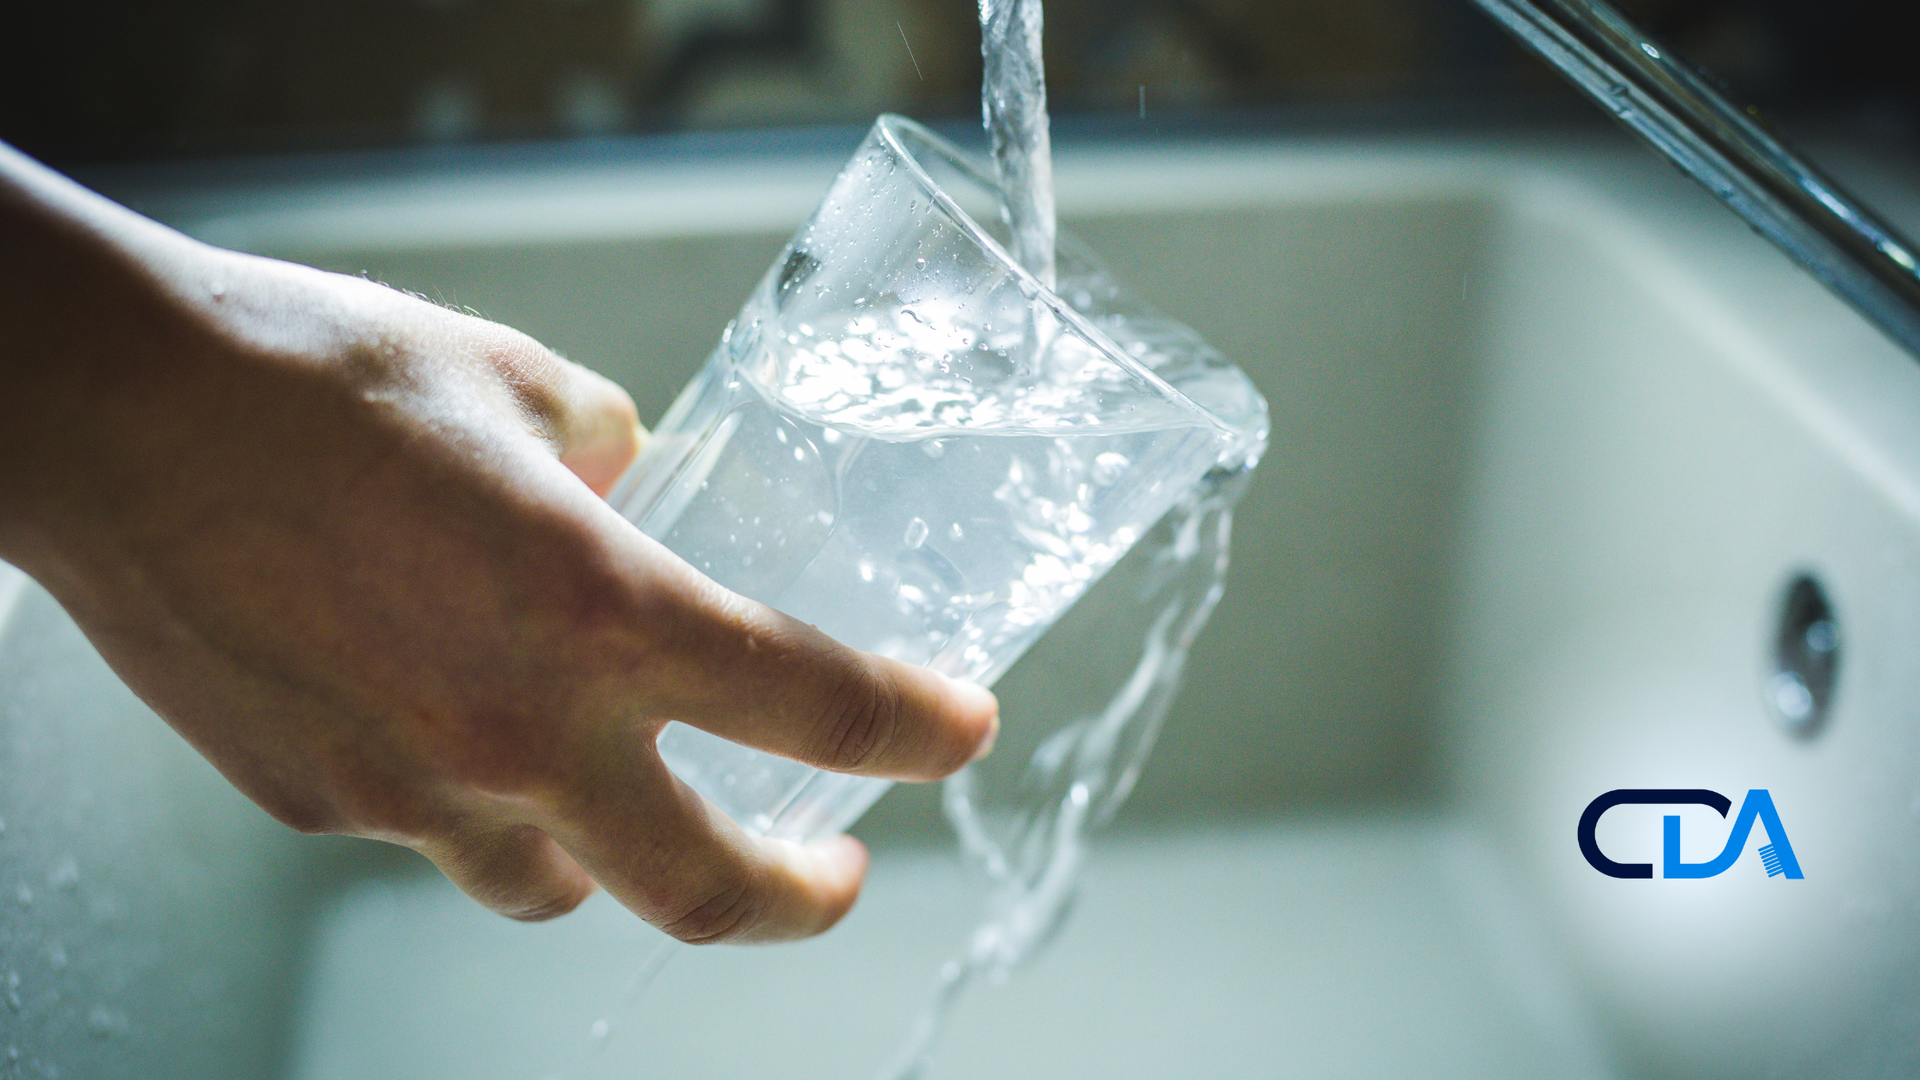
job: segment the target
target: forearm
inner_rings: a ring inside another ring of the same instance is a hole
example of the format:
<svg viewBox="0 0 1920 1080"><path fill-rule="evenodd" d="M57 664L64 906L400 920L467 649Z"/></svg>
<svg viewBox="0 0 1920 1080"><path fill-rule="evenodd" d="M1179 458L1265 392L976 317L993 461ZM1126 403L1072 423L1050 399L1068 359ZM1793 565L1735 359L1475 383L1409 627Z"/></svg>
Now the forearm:
<svg viewBox="0 0 1920 1080"><path fill-rule="evenodd" d="M0 558L32 564L45 554L47 531L85 499L87 482L79 467L105 450L104 426L124 423L129 394L142 376L151 378L156 358L177 353L166 345L190 333L196 317L181 285L196 263L210 262L210 250L79 187L0 143L0 326L6 327L7 345L0 355Z"/></svg>

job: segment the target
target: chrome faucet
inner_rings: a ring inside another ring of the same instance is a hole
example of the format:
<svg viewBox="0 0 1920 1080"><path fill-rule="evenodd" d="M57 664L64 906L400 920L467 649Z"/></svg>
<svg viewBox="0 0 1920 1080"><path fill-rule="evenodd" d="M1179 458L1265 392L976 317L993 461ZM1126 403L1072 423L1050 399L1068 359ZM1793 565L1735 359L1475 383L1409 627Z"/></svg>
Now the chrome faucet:
<svg viewBox="0 0 1920 1080"><path fill-rule="evenodd" d="M1755 112L1738 108L1626 15L1602 0L1474 0L1478 5L1596 101L1699 182L1759 232L1919 359L1920 347L1920 249L1763 127Z"/></svg>

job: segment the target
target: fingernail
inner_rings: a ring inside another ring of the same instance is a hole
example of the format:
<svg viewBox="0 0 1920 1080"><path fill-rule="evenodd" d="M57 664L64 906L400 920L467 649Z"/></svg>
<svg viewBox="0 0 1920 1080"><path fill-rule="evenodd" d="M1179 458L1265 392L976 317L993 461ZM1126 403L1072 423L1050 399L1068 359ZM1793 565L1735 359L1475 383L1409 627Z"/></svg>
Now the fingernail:
<svg viewBox="0 0 1920 1080"><path fill-rule="evenodd" d="M986 736L976 748L970 760L976 761L988 755L994 747L1000 727L999 717L997 711L991 718L988 732Z"/></svg>
<svg viewBox="0 0 1920 1080"><path fill-rule="evenodd" d="M998 700L990 691L974 683L950 677L946 677L956 696L962 709L969 712L987 712L989 716L989 728L986 736L975 749L970 760L979 760L992 750L999 730Z"/></svg>

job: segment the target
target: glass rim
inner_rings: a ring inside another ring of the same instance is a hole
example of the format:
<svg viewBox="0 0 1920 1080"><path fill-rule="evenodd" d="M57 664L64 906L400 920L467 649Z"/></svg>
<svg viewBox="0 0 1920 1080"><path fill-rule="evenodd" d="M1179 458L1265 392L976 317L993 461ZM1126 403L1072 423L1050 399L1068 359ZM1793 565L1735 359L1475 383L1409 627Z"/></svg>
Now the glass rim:
<svg viewBox="0 0 1920 1080"><path fill-rule="evenodd" d="M917 140L999 201L1004 199L997 182L969 153L914 120L896 113L881 113L871 130L905 165L910 176L988 256L1013 274L1023 293L1044 304L1059 318L1120 368L1203 418L1230 440L1244 438L1249 432L1179 389L1132 354L1025 267L932 176L903 136Z"/></svg>

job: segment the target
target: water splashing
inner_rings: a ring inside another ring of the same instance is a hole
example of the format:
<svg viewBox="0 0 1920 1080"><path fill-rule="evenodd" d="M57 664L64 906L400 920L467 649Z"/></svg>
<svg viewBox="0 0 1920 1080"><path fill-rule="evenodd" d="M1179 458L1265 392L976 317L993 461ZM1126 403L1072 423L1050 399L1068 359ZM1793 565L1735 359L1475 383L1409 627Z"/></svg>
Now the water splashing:
<svg viewBox="0 0 1920 1080"><path fill-rule="evenodd" d="M967 855L984 870L991 883L987 914L958 955L941 967L931 1001L917 1018L901 1050L880 1074L881 1080L919 1080L926 1075L938 1037L961 994L983 973L997 981L1031 958L1057 933L1071 907L1089 832L1112 817L1136 783L1178 687L1188 651L1225 589L1233 508L1251 476L1252 457L1215 470L1114 568L1103 588L1118 591L1151 617L1130 676L1103 708L1066 724L1036 748L1007 807L996 807L970 767L947 781L942 805Z"/></svg>

